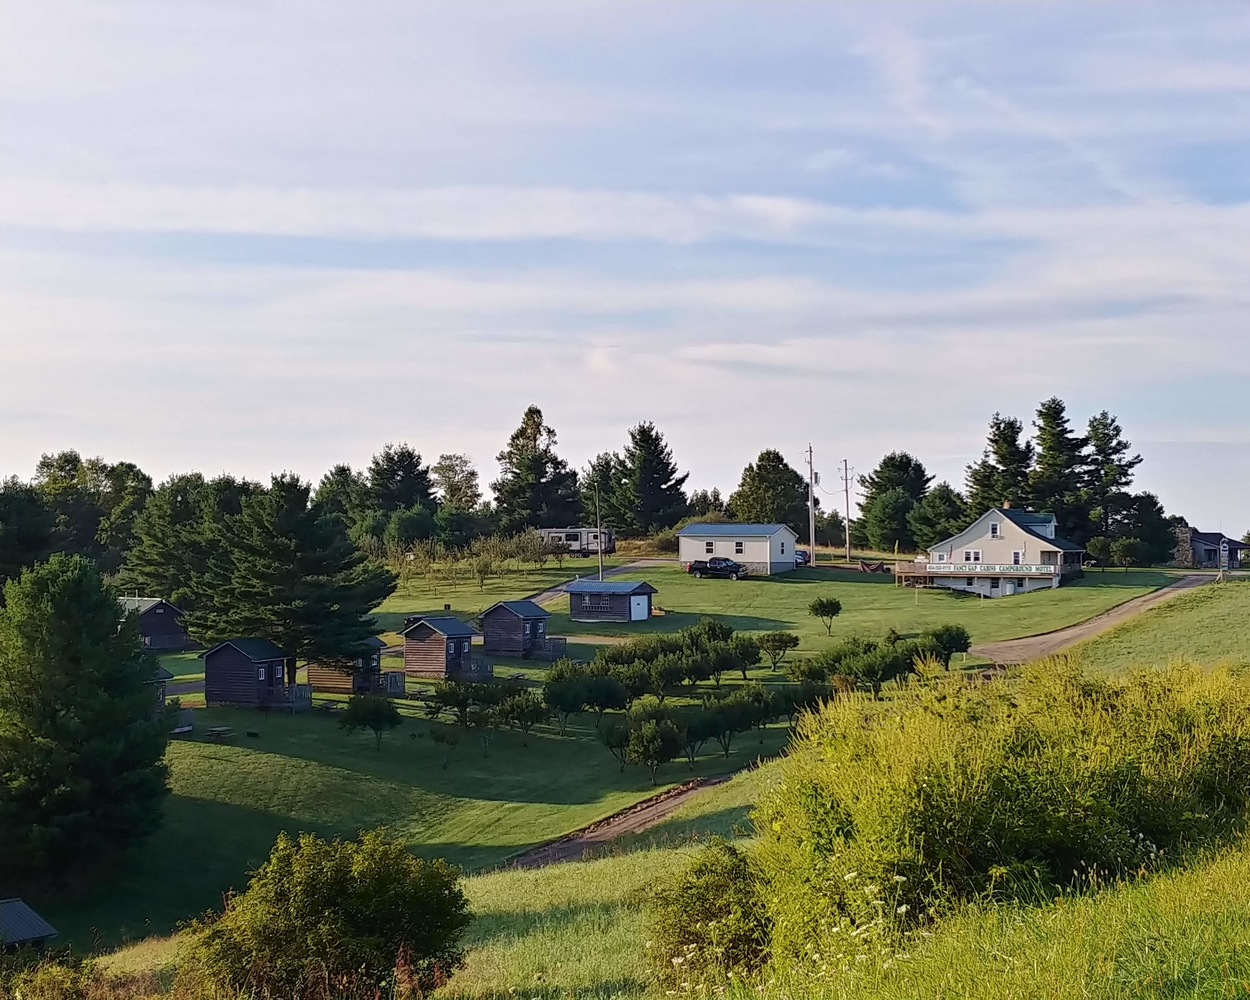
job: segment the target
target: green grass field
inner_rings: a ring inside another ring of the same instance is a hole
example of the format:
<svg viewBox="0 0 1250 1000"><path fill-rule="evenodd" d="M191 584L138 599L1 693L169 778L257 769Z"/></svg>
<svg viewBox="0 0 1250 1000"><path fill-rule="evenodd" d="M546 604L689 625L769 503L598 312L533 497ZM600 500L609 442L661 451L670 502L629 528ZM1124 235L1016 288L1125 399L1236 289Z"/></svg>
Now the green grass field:
<svg viewBox="0 0 1250 1000"><path fill-rule="evenodd" d="M238 710L201 710L195 719L198 734L215 725L231 726L237 735L229 745L177 739L167 753L172 791L161 828L130 860L113 868L95 888L37 898L39 907L79 948L170 931L179 922L221 903L223 891L244 886L246 872L265 858L280 829L353 837L360 829L387 826L420 854L443 857L470 869L495 864L511 854L611 814L656 791L643 769L630 767L625 773L596 739L591 718L579 716L563 738L548 728L523 740L519 734L501 730L487 752L476 735L459 731L460 743L451 752L429 739L430 722L412 716L375 751L371 733L345 734L330 715L316 712L295 717ZM713 743L692 771L684 761L662 768L659 787L738 768L759 754L776 752L788 738L784 724L768 730L762 745L753 737L739 740L727 760Z"/></svg>
<svg viewBox="0 0 1250 1000"><path fill-rule="evenodd" d="M976 642L1004 639L1054 630L1089 618L1168 583L1175 575L1160 571L1094 572L1062 588L988 600L936 589L918 590L895 587L892 577L840 570L803 569L778 576L735 581L692 578L676 564L628 571L614 579L645 579L659 590L653 602L667 613L636 624L577 623L568 619L568 598L561 596L547 604L554 615L547 628L551 635L586 636L617 636L649 632L668 632L695 622L703 615L712 615L743 631L791 630L801 635L801 650L820 650L848 635L880 636L892 627L904 635L949 622L964 624ZM807 607L813 598L826 595L839 598L844 611L835 621L831 641L822 623L808 614Z"/></svg>
<svg viewBox="0 0 1250 1000"><path fill-rule="evenodd" d="M1220 584L1207 585L1171 599L1074 648L1071 652L1091 669L1110 673L1121 672L1135 666L1163 666L1175 660L1211 663L1226 659L1250 662L1250 581L1239 580Z"/></svg>

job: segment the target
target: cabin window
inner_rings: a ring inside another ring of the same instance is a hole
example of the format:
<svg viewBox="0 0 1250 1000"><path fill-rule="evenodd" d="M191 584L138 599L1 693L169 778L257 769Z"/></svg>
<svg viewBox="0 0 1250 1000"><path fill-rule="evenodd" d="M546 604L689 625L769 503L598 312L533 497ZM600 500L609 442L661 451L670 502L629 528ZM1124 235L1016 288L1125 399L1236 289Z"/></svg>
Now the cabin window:
<svg viewBox="0 0 1250 1000"><path fill-rule="evenodd" d="M462 652L468 653L470 649L470 640L464 640L462 644Z"/></svg>
<svg viewBox="0 0 1250 1000"><path fill-rule="evenodd" d="M990 537L996 539L1000 537L1000 526L998 522L990 522L989 529L990 527Z"/></svg>
<svg viewBox="0 0 1250 1000"><path fill-rule="evenodd" d="M705 554L712 554L714 551L714 542L708 540L705 544Z"/></svg>
<svg viewBox="0 0 1250 1000"><path fill-rule="evenodd" d="M1013 561L1013 565L1022 565L1022 553L1019 551L1013 551L1012 556Z"/></svg>
<svg viewBox="0 0 1250 1000"><path fill-rule="evenodd" d="M262 666L258 668L258 681L262 682L266 680L266 668Z"/></svg>
<svg viewBox="0 0 1250 1000"><path fill-rule="evenodd" d="M447 650L448 656L454 656L456 649L456 645L454 641L448 643Z"/></svg>
<svg viewBox="0 0 1250 1000"><path fill-rule="evenodd" d="M744 541L735 541L735 554L740 555L744 554Z"/></svg>
<svg viewBox="0 0 1250 1000"><path fill-rule="evenodd" d="M164 612L164 608L163 608L158 607L153 610L157 614L163 614Z"/></svg>
<svg viewBox="0 0 1250 1000"><path fill-rule="evenodd" d="M990 578L990 589L993 590L999 589L1001 584L1001 579L997 577Z"/></svg>

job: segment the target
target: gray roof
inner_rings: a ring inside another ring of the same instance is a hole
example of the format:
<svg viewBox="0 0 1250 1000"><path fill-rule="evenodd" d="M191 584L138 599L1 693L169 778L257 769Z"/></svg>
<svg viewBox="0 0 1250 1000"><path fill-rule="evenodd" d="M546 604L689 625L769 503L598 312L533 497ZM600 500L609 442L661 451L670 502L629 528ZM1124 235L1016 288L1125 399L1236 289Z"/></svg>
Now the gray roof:
<svg viewBox="0 0 1250 1000"><path fill-rule="evenodd" d="M782 530L793 531L785 524L714 523L699 523L688 524L677 532L677 536L699 536L703 535L726 536L771 536Z"/></svg>
<svg viewBox="0 0 1250 1000"><path fill-rule="evenodd" d="M580 579L571 582L564 587L565 592L579 594L607 594L626 595L648 593L657 593L656 589L644 581L605 581Z"/></svg>
<svg viewBox="0 0 1250 1000"><path fill-rule="evenodd" d="M378 636L370 636L363 640L364 644L372 647L376 649L381 649L386 648L387 643Z"/></svg>
<svg viewBox="0 0 1250 1000"><path fill-rule="evenodd" d="M503 608L523 619L537 619L550 617L550 613L532 601L528 600L499 601L481 613L481 618L499 608Z"/></svg>
<svg viewBox="0 0 1250 1000"><path fill-rule="evenodd" d="M141 615L162 603L166 604L180 615L182 610L162 598L142 597L122 597L117 599L125 611L136 611Z"/></svg>
<svg viewBox="0 0 1250 1000"><path fill-rule="evenodd" d="M442 616L438 617L424 617L405 628L401 634L406 636L411 631L422 625L428 626L435 631L447 637L471 637L477 634L471 625L453 616Z"/></svg>
<svg viewBox="0 0 1250 1000"><path fill-rule="evenodd" d="M1230 550L1242 550L1250 548L1250 544L1241 541L1227 536L1220 532L1202 532L1192 528L1191 533L1192 538L1214 546L1219 547L1224 541L1228 542Z"/></svg>
<svg viewBox="0 0 1250 1000"><path fill-rule="evenodd" d="M16 898L0 899L0 944L20 944L30 942L37 942L58 936L58 931L20 899Z"/></svg>
<svg viewBox="0 0 1250 1000"><path fill-rule="evenodd" d="M1035 525L1055 523L1056 519L1053 514L1024 511L1013 508L999 508L992 511L1004 516L1029 534L1062 551L1069 551L1080 552L1084 551L1084 547L1057 536L1049 537L1034 530Z"/></svg>
<svg viewBox="0 0 1250 1000"><path fill-rule="evenodd" d="M226 646L232 646L237 649L253 662L266 662L285 658L283 651L267 638L248 638L229 639L218 643L200 654L201 659Z"/></svg>

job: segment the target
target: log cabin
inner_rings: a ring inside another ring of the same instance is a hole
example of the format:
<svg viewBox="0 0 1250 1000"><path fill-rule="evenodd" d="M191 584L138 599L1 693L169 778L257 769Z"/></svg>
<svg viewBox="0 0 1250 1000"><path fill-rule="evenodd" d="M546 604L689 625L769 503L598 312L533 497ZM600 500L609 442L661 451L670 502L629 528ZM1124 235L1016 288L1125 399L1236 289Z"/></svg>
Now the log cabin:
<svg viewBox="0 0 1250 1000"><path fill-rule="evenodd" d="M170 650L185 650L194 643L181 623L183 611L168 601L160 598L140 597L123 597L118 600L125 612L137 612L140 631L145 646L151 649Z"/></svg>
<svg viewBox="0 0 1250 1000"><path fill-rule="evenodd" d="M578 579L566 585L564 589L569 595L571 620L581 622L622 622L645 621L652 616L652 596L658 591L645 581L610 581Z"/></svg>
<svg viewBox="0 0 1250 1000"><path fill-rule="evenodd" d="M351 667L309 662L306 669L307 680L315 693L333 693L351 695L378 691L390 694L403 694L402 673L397 671L384 673L382 669L382 652L386 644L379 637L371 636L364 640L369 650L366 655L355 660Z"/></svg>
<svg viewBox="0 0 1250 1000"><path fill-rule="evenodd" d="M307 685L287 684L284 652L267 638L235 638L218 643L199 655L204 660L205 700L208 706L253 706L265 708L280 708L298 711L311 706L311 689Z"/></svg>
<svg viewBox="0 0 1250 1000"><path fill-rule="evenodd" d="M472 638L478 634L471 625L454 616L420 617L407 626L402 633L404 641L404 670L407 675L421 678L478 680L490 675L490 668L472 657Z"/></svg>
<svg viewBox="0 0 1250 1000"><path fill-rule="evenodd" d="M488 655L527 658L536 655L547 656L548 645L546 633L546 623L550 613L530 600L516 600L499 602L485 610L479 617L481 623L483 639L483 651Z"/></svg>

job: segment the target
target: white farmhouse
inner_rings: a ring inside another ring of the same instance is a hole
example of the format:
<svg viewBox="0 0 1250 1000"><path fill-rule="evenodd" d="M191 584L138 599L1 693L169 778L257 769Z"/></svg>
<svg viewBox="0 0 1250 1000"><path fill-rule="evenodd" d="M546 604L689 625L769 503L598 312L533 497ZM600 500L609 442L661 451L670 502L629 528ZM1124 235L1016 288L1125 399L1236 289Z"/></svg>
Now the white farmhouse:
<svg viewBox="0 0 1250 1000"><path fill-rule="evenodd" d="M685 568L692 562L717 557L730 558L744 565L752 575L768 575L794 570L797 534L785 524L693 523L677 531L679 543L679 559Z"/></svg>
<svg viewBox="0 0 1250 1000"><path fill-rule="evenodd" d="M894 569L897 579L906 585L943 587L994 597L1059 586L1065 577L1081 569L1083 548L1056 535L1056 520L1053 514L1028 512L1005 507L990 509L962 532L933 546L913 562L897 564Z"/></svg>

